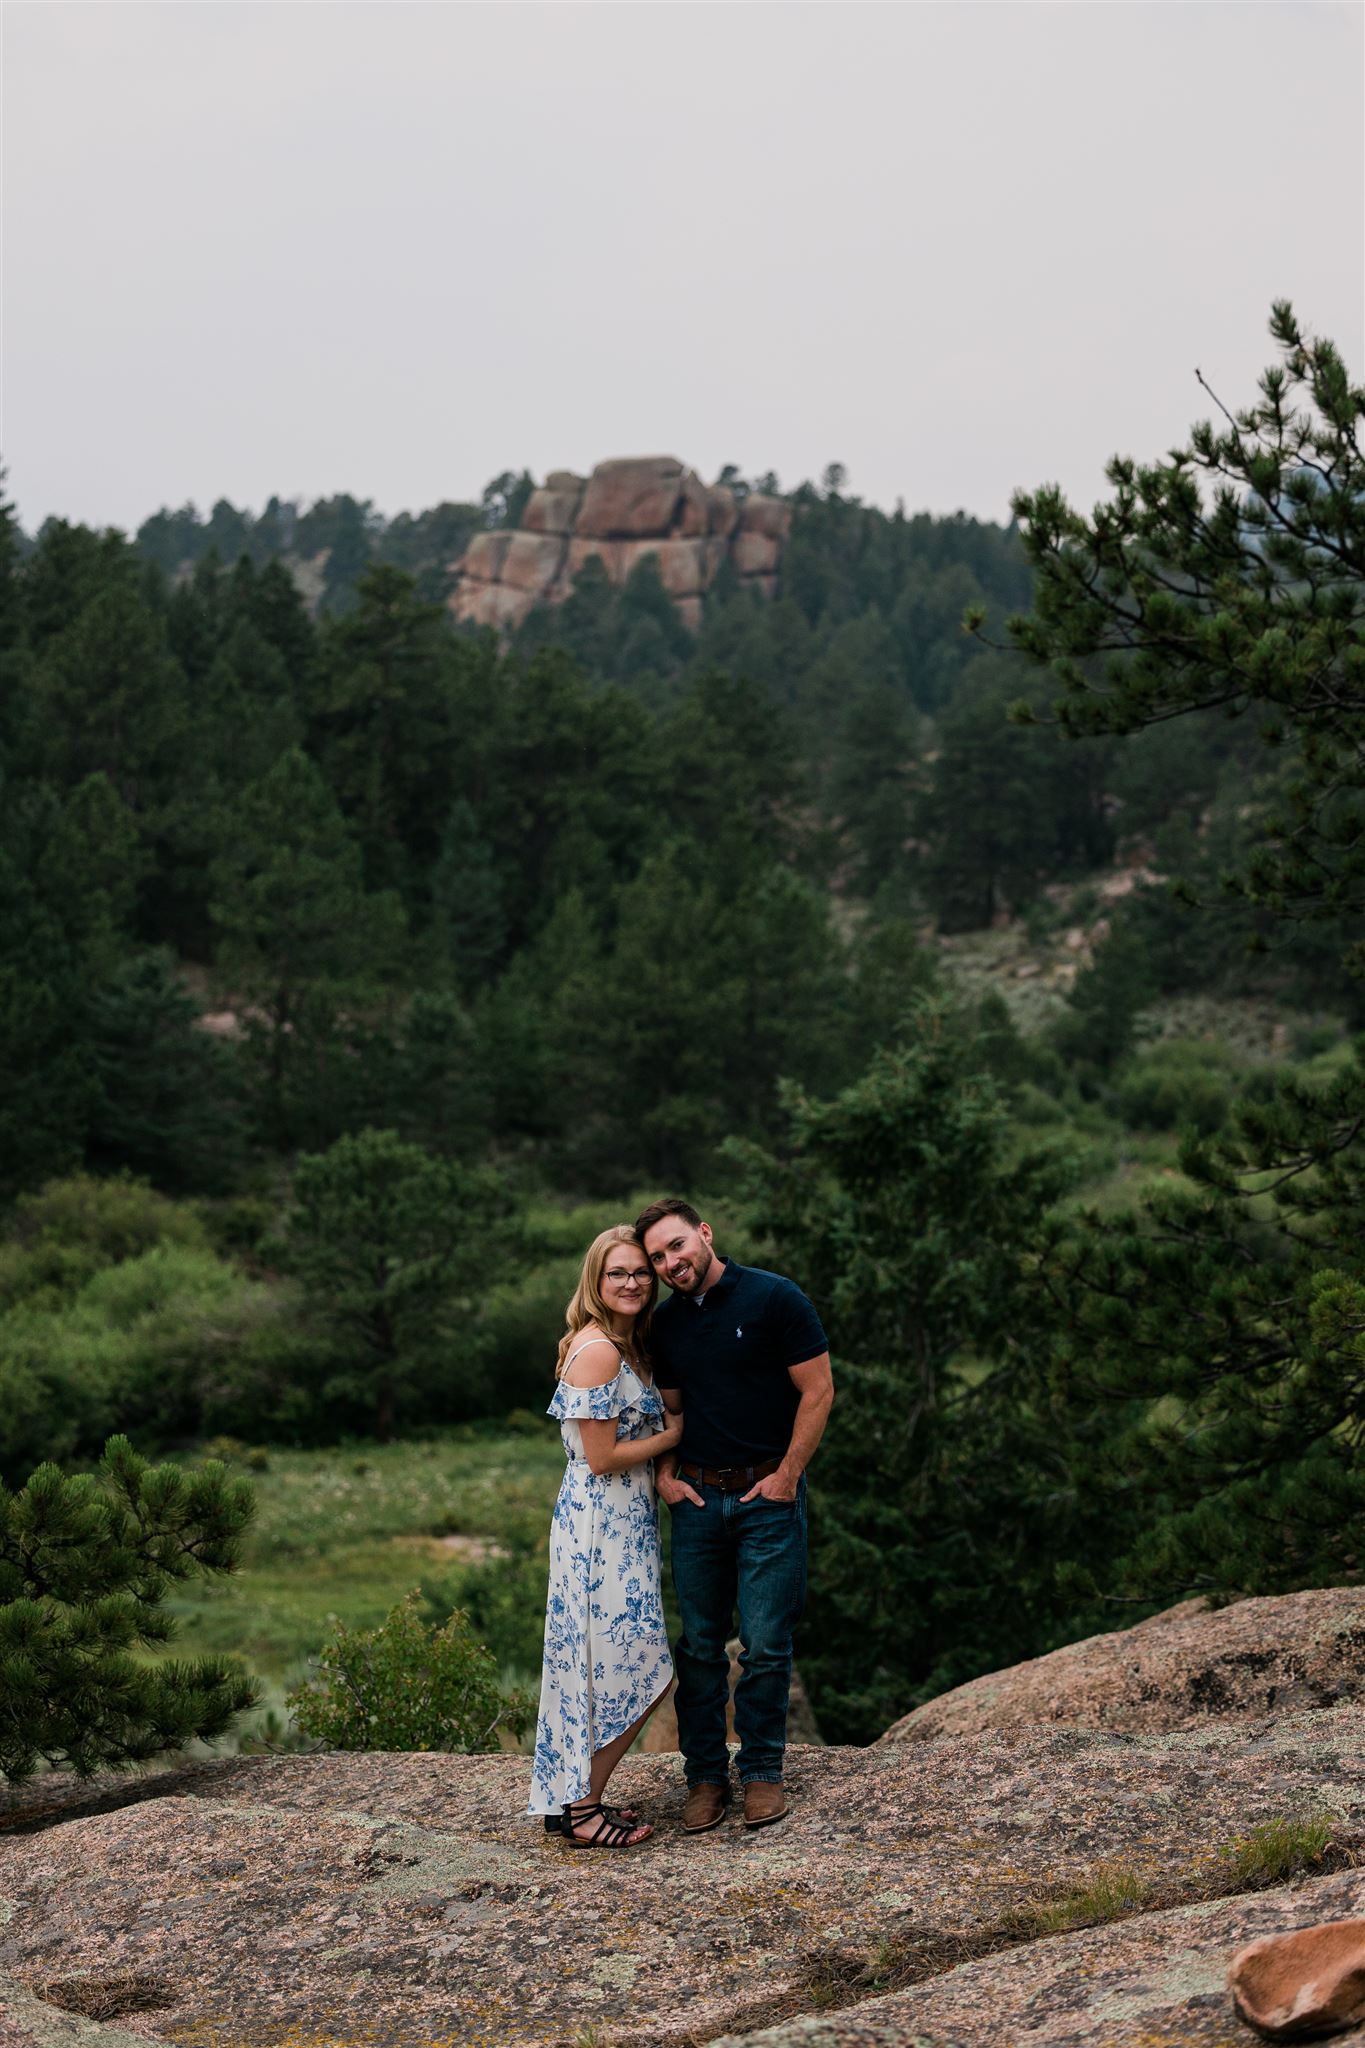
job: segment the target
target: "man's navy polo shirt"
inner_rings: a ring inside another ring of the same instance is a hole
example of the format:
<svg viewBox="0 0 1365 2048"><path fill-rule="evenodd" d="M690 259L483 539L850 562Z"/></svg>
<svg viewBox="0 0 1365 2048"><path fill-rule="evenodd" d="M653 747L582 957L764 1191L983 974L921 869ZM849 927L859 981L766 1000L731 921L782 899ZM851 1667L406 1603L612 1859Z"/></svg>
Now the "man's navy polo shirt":
<svg viewBox="0 0 1365 2048"><path fill-rule="evenodd" d="M661 1387L681 1390L684 1415L684 1436L678 1455L687 1462L712 1467L740 1467L786 1453L800 1397L788 1370L827 1351L828 1341L817 1313L806 1295L789 1278L729 1261L701 1301L675 1292L654 1314L650 1337L654 1377Z"/></svg>

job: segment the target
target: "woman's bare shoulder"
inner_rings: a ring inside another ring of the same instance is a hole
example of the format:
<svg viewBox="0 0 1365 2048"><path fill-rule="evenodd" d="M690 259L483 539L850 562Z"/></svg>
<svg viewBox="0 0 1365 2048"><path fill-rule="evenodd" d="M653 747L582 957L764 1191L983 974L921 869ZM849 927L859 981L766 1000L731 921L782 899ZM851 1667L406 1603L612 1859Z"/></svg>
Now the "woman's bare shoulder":
<svg viewBox="0 0 1365 2048"><path fill-rule="evenodd" d="M572 1363L562 1376L564 1382L572 1386L587 1387L607 1384L617 1376L621 1362L621 1353L618 1344L595 1324L588 1324L578 1332L571 1347Z"/></svg>

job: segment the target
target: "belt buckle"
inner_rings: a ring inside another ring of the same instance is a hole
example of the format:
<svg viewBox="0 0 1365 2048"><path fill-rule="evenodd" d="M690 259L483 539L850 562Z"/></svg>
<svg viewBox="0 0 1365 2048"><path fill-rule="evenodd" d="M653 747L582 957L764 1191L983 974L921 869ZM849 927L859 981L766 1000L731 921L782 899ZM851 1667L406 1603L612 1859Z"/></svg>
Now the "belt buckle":
<svg viewBox="0 0 1365 2048"><path fill-rule="evenodd" d="M727 1493L738 1490L745 1483L748 1467L717 1467L717 1481L722 1491Z"/></svg>

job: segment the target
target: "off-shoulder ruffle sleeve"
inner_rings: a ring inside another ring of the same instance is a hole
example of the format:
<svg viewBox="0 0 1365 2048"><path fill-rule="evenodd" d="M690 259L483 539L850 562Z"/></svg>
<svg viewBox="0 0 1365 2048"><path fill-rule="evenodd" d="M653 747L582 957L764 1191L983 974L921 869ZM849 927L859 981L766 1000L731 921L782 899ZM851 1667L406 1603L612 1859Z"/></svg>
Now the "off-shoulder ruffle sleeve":
<svg viewBox="0 0 1365 2048"><path fill-rule="evenodd" d="M623 1366L611 1381L591 1387L578 1387L561 1380L546 1412L560 1421L610 1420L618 1416L631 1406L634 1387L628 1384L626 1372Z"/></svg>

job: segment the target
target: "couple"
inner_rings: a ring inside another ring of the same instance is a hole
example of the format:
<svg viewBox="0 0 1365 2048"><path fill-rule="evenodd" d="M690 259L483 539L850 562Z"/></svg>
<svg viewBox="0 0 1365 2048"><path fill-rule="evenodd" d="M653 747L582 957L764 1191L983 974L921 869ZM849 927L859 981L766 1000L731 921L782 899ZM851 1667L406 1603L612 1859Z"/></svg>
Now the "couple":
<svg viewBox="0 0 1365 2048"><path fill-rule="evenodd" d="M673 1671L664 1624L655 1487L670 1508L672 1571L682 1630L678 1643L676 1713L688 1784L683 1830L700 1833L723 1820L730 1793L726 1724L731 1624L737 1607L743 1648L734 1708L746 1826L778 1822L787 1810L782 1780L793 1629L804 1604L806 1573L805 1469L820 1440L833 1398L827 1340L812 1304L790 1280L718 1256L709 1226L689 1204L672 1198L649 1206L633 1227L615 1225L592 1242L568 1308L550 1414L559 1419L568 1463L553 1517L541 1700L529 1808L573 1843L608 1848L634 1847L653 1832L635 1813L602 1803L611 1774L666 1693ZM672 1292L655 1313L659 1277Z"/></svg>

